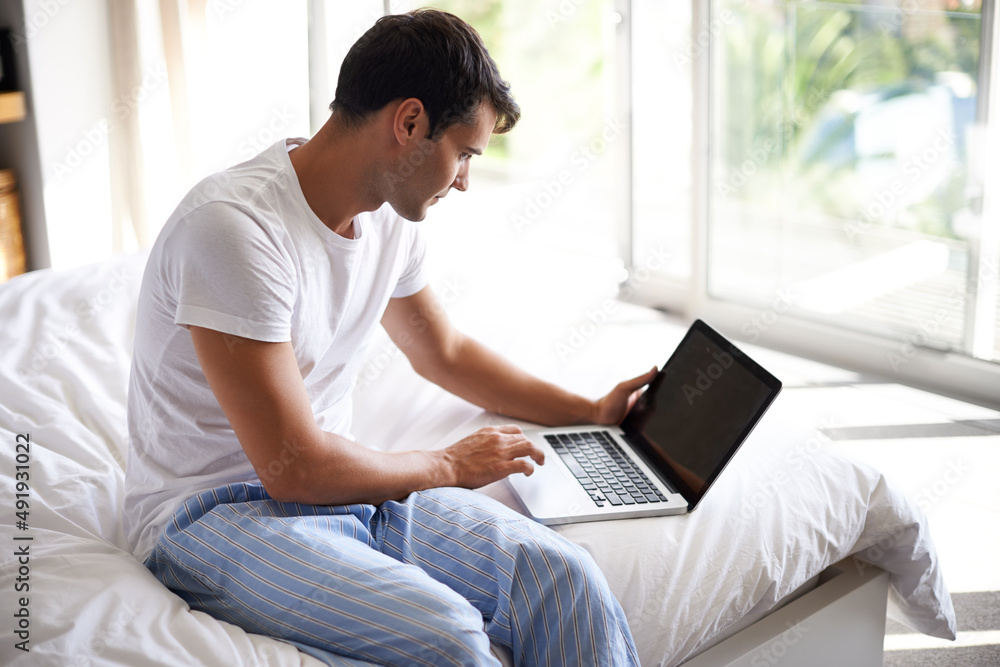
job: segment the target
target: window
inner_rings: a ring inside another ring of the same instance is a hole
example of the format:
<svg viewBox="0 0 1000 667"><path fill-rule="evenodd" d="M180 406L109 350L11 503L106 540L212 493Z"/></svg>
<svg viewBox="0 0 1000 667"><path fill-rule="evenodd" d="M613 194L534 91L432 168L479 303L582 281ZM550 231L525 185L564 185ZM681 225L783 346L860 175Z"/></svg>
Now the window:
<svg viewBox="0 0 1000 667"><path fill-rule="evenodd" d="M711 94L713 150L710 157L708 290L712 297L763 306L779 299L799 316L947 350L966 351L966 334L975 315L967 306L970 272L975 271L971 244L984 223L978 214L977 151L981 16L979 2L950 3L954 10L943 11L944 3L903 2L897 6L879 6L855 1L817 2L794 0L756 4L732 0L719 2L716 19L725 25L716 44ZM995 360L1000 354L996 334L984 357Z"/></svg>

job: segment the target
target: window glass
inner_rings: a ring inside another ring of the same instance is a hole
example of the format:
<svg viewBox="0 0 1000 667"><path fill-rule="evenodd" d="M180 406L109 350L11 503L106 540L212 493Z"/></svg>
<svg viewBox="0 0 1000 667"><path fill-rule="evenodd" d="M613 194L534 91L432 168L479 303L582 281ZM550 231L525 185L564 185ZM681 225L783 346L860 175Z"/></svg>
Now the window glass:
<svg viewBox="0 0 1000 667"><path fill-rule="evenodd" d="M876 3L847 0L832 2L719 0L712 20L721 27L714 39L711 114L712 147L709 186L709 244L708 281L710 296L761 306L781 305L784 312L942 349L964 349L972 245L979 231L975 144L980 61L980 0L910 0Z"/></svg>

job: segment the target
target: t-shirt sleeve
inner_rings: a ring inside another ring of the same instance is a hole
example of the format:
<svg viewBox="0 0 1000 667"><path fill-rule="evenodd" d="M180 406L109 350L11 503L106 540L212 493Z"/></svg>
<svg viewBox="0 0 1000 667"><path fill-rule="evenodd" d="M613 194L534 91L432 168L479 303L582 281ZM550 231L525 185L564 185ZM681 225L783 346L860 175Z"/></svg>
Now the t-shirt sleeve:
<svg viewBox="0 0 1000 667"><path fill-rule="evenodd" d="M283 342L291 340L291 321L296 289L295 275L290 257L280 244L246 211L231 205L215 203L201 206L181 220L171 236L170 254L177 305L175 316L175 324L198 326L263 342Z"/></svg>
<svg viewBox="0 0 1000 667"><path fill-rule="evenodd" d="M425 268L426 246L424 237L417 223L406 221L404 225L408 239L409 251L406 263L391 297L398 298L410 296L421 290L428 282Z"/></svg>

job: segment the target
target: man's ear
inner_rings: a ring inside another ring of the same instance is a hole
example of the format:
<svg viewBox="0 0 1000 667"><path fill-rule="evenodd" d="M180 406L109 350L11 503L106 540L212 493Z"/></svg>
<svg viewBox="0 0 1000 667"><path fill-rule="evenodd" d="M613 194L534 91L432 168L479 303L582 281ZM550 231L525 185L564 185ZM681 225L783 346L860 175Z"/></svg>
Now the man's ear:
<svg viewBox="0 0 1000 667"><path fill-rule="evenodd" d="M393 119L393 130L396 140L401 145L405 145L413 141L424 138L427 134L429 126L429 121L423 104L418 98L406 98L398 104Z"/></svg>

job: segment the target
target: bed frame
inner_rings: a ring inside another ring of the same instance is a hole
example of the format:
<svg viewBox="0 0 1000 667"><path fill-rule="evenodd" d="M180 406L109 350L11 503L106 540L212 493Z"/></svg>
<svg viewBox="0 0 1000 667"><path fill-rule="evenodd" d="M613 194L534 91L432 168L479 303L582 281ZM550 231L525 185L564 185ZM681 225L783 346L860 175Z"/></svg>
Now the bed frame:
<svg viewBox="0 0 1000 667"><path fill-rule="evenodd" d="M685 667L770 667L774 665L808 665L812 667L882 667L886 611L888 595L888 574L879 568L847 559L829 567L821 573L815 588L724 640L681 664Z"/></svg>

